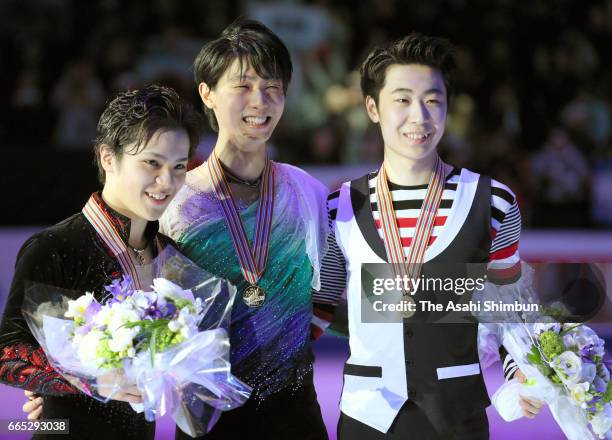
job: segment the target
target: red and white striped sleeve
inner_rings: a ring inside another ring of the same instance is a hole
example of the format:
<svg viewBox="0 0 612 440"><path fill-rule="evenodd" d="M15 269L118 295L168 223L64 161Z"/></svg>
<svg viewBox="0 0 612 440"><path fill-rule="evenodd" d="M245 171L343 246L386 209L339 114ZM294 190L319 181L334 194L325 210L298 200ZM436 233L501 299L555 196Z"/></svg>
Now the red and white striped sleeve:
<svg viewBox="0 0 612 440"><path fill-rule="evenodd" d="M505 185L495 180L491 180L491 211L492 243L489 255L488 274L488 281L501 285L513 283L520 278L521 272L519 249L519 244L521 229L521 214L514 193Z"/></svg>

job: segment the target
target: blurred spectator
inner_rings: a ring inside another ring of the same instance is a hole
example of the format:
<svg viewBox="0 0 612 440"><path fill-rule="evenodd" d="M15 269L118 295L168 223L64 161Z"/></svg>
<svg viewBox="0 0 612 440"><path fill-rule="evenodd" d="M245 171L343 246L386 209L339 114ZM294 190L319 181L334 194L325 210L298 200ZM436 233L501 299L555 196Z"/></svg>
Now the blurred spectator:
<svg viewBox="0 0 612 440"><path fill-rule="evenodd" d="M69 149L90 149L92 142L96 135L96 129L99 113L106 99L106 94L101 82L98 78L92 65L88 61L81 60L69 64L52 91L52 103L57 110L59 116L55 132L55 141L60 148Z"/></svg>
<svg viewBox="0 0 612 440"><path fill-rule="evenodd" d="M85 7L73 0L0 1L0 78L4 86L0 92L0 143L17 147L42 148L53 139L64 148L89 150L101 104L115 92L157 81L176 88L200 108L189 65L204 42L240 16L261 20L277 32L290 48L295 68L286 101L286 109L273 138L279 160L297 163L363 164L381 162L382 147L377 125L370 122L364 109L357 69L372 46L413 31L448 37L457 47L456 95L452 101L442 146L445 160L497 176L513 188L520 200L524 223L570 225L609 224L608 194L612 135L612 88L609 83L612 76L612 0L550 2L546 0L468 2L464 0L433 0L409 5L399 0L303 0L145 1L91 0ZM574 203L586 209L575 219L571 214L555 216L541 209ZM556 127L562 126L574 145L555 150ZM568 179L550 170L564 169L568 161ZM215 134L208 131L206 145L214 145ZM592 210L588 212L589 186L592 194ZM535 192L534 181L544 185ZM533 155L533 166L525 165ZM594 173L590 187L588 172Z"/></svg>
<svg viewBox="0 0 612 440"><path fill-rule="evenodd" d="M562 129L556 128L550 134L547 142L538 153L534 156L532 164L532 176L534 180L532 187L535 193L533 225L537 227L589 227L589 206L590 196L589 192L590 178L588 162L580 150L573 145L568 135Z"/></svg>

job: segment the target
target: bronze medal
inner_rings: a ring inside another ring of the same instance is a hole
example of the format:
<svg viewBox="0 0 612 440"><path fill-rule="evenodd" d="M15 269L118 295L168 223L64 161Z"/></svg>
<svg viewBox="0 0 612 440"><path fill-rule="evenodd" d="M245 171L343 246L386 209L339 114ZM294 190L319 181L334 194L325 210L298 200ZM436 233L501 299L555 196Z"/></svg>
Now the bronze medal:
<svg viewBox="0 0 612 440"><path fill-rule="evenodd" d="M254 308L258 308L264 303L265 299L265 292L260 286L256 285L249 285L243 292L242 296L245 304L249 307Z"/></svg>
<svg viewBox="0 0 612 440"><path fill-rule="evenodd" d="M437 156L434 171L431 176L428 184L427 191L418 217L413 239L407 257L405 254L393 205L392 196L388 186L386 170L384 164L380 168L376 183L376 200L378 204L386 253L394 274L402 278L406 277L412 281L419 277L422 266L425 260L425 253L432 234L436 216L444 189L445 174L443 161ZM402 298L398 303L403 318L409 318L415 315L416 310L407 310L409 304L415 304L415 299L409 296L410 291L404 291Z"/></svg>
<svg viewBox="0 0 612 440"><path fill-rule="evenodd" d="M406 295L402 295L402 300L401 298L400 303L403 307L401 313L402 317L406 319L410 318L415 315L416 311L416 309L409 309L408 306L410 304L415 304L415 300L410 296Z"/></svg>

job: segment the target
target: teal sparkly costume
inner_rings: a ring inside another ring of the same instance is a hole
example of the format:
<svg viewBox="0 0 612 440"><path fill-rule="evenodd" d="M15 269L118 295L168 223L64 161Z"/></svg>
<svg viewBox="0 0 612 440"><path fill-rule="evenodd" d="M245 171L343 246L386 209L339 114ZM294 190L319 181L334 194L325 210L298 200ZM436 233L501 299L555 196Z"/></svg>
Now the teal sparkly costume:
<svg viewBox="0 0 612 440"><path fill-rule="evenodd" d="M275 200L267 265L258 285L266 291L265 303L259 308L251 308L245 305L240 294L246 286L228 230L218 202L209 187L204 166L188 173L186 184L173 201L160 222L164 233L173 238L183 253L194 262L213 274L227 279L237 287L239 293L234 302L230 335L232 372L255 389L253 394L261 399L291 385L299 386L301 378L312 369L309 331L312 314L311 287L317 287L319 254L325 244L326 226L325 201L326 189L318 182L299 169L281 164L276 164ZM237 203L238 210L249 240L253 238L257 215L258 201L248 205Z"/></svg>

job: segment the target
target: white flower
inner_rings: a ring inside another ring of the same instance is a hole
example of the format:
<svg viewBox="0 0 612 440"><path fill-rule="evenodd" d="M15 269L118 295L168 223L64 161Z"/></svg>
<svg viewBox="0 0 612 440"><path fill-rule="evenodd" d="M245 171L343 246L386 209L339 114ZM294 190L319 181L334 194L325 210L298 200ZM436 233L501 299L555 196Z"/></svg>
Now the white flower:
<svg viewBox="0 0 612 440"><path fill-rule="evenodd" d="M122 327L113 332L112 336L109 340L108 346L111 351L119 353L126 351L133 347L132 343L133 339L137 334L139 329L137 327L130 329L131 328Z"/></svg>
<svg viewBox="0 0 612 440"><path fill-rule="evenodd" d="M591 422L592 427L595 434L599 436L600 439L604 439L612 428L612 407L609 403L605 405L604 410L592 417Z"/></svg>
<svg viewBox="0 0 612 440"><path fill-rule="evenodd" d="M141 291L136 291L132 296L133 301L135 305L139 308L146 309L157 300L158 294L154 291L147 292Z"/></svg>
<svg viewBox="0 0 612 440"><path fill-rule="evenodd" d="M168 328L173 332L178 332L180 328L180 324L176 320L172 319L174 320L170 320L168 324Z"/></svg>
<svg viewBox="0 0 612 440"><path fill-rule="evenodd" d="M105 304L95 316L93 320L94 325L98 327L106 327L109 325L111 316L112 316L111 309L109 306L106 305Z"/></svg>
<svg viewBox="0 0 612 440"><path fill-rule="evenodd" d="M583 407L586 408L586 402L590 401L593 397L593 395L589 393L590 383L586 382L576 384L569 386L571 397L578 403Z"/></svg>
<svg viewBox="0 0 612 440"><path fill-rule="evenodd" d="M559 373L561 373L569 384L577 384L580 380L582 376L582 362L581 358L571 351L565 351L555 358L553 359L552 364L553 368Z"/></svg>
<svg viewBox="0 0 612 440"><path fill-rule="evenodd" d="M98 367L104 362L104 359L97 357L97 351L100 343L105 337L104 333L98 330L93 329L82 337L79 342L77 348L78 357L82 363L89 366Z"/></svg>
<svg viewBox="0 0 612 440"><path fill-rule="evenodd" d="M180 332L182 336L186 339L190 338L198 332L196 316L186 307L183 307L179 312L178 316L172 320L168 323L168 327L171 331L176 332Z"/></svg>
<svg viewBox="0 0 612 440"><path fill-rule="evenodd" d="M123 303L113 303L111 309L111 315L108 322L108 330L113 334L119 329L126 324L131 322L140 321L140 314L135 310L131 304Z"/></svg>
<svg viewBox="0 0 612 440"><path fill-rule="evenodd" d="M186 299L191 301L195 301L192 292L189 290L184 290L176 284L163 278L155 278L153 281L153 287L155 291L164 297L172 299Z"/></svg>
<svg viewBox="0 0 612 440"><path fill-rule="evenodd" d="M87 294L81 296L75 300L68 300L68 309L63 316L74 319L79 318L83 318L84 316L85 309L95 300L93 294L89 292L85 293Z"/></svg>

